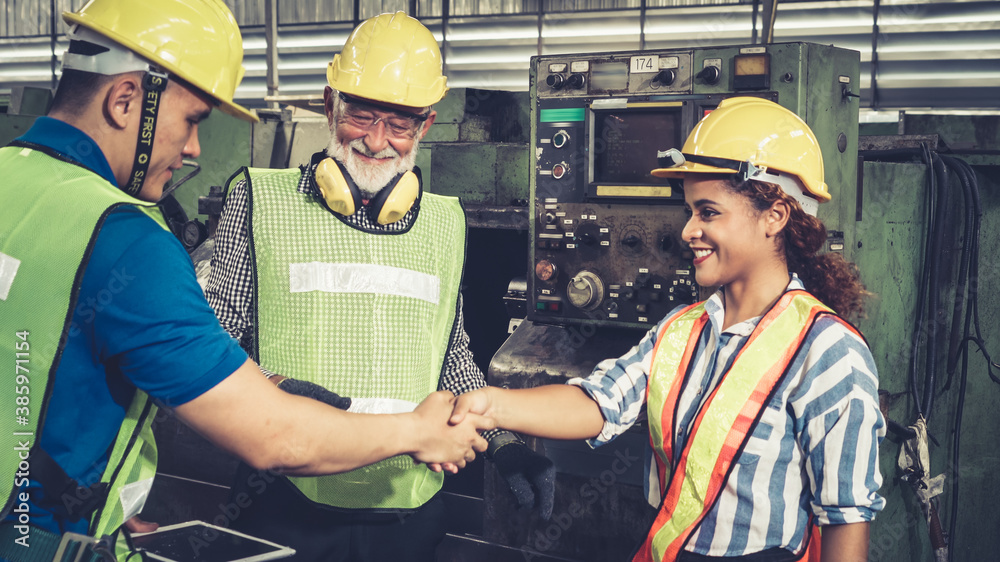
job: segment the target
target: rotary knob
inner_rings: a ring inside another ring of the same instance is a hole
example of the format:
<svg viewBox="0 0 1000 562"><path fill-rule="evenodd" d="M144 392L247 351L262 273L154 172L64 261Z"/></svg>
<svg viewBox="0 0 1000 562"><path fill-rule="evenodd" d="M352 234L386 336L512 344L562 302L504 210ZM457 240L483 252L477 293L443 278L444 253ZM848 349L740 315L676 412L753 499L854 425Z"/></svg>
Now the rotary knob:
<svg viewBox="0 0 1000 562"><path fill-rule="evenodd" d="M581 271L571 279L567 287L567 296L571 304L576 307L586 311L592 310L598 307L604 298L604 284L600 277L594 273L586 270Z"/></svg>
<svg viewBox="0 0 1000 562"><path fill-rule="evenodd" d="M696 78L703 80L706 84L713 85L719 82L721 75L721 71L719 67L713 66L707 66L697 73Z"/></svg>
<svg viewBox="0 0 1000 562"><path fill-rule="evenodd" d="M551 138L552 144L555 148L561 148L566 145L570 138L569 134L564 131L559 131L553 135L552 140Z"/></svg>
<svg viewBox="0 0 1000 562"><path fill-rule="evenodd" d="M562 88L565 82L564 77L560 74L551 74L546 77L546 83L550 88L554 90L558 90Z"/></svg>
<svg viewBox="0 0 1000 562"><path fill-rule="evenodd" d="M694 281L687 277L678 277L668 289L668 299L670 303L674 305L685 304L691 304L698 301L698 289Z"/></svg>
<svg viewBox="0 0 1000 562"><path fill-rule="evenodd" d="M653 79L652 82L657 85L669 86L675 81L676 77L676 72L671 69L665 69L659 71Z"/></svg>

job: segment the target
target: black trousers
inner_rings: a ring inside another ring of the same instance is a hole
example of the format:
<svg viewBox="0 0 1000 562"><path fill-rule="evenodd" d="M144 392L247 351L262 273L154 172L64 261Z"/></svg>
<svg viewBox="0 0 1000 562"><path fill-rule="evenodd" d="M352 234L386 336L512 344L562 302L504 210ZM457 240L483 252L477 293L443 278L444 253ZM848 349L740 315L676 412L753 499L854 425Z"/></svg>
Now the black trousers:
<svg viewBox="0 0 1000 562"><path fill-rule="evenodd" d="M236 474L230 498L231 505L239 506L239 513L231 522L232 529L294 548L298 554L287 560L326 562L410 561L434 562L436 548L445 536L445 509L440 493L417 509L403 512L377 513L361 510L343 510L318 505L304 497L292 483L285 478L265 471L258 471L242 463Z"/></svg>

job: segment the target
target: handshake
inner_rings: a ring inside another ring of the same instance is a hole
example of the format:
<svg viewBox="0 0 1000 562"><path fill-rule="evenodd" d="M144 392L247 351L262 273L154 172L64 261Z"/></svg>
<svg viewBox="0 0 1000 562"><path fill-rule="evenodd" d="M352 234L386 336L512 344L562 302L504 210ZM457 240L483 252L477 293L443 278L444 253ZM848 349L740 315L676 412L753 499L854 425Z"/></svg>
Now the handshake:
<svg viewBox="0 0 1000 562"><path fill-rule="evenodd" d="M403 413L412 417L411 427L413 448L409 454L418 462L424 463L435 472L446 471L455 473L476 458L476 453L486 453L500 474L506 481L521 508L537 507L543 519L548 519L553 509L555 470L552 461L530 449L514 435L505 431L493 436L489 443L480 432L498 429L488 389L480 389L457 396L448 391L433 392L418 405L397 400L385 399L353 399L341 396L313 383L296 379L285 378L278 382L278 388L290 393L315 399L340 409L358 413Z"/></svg>

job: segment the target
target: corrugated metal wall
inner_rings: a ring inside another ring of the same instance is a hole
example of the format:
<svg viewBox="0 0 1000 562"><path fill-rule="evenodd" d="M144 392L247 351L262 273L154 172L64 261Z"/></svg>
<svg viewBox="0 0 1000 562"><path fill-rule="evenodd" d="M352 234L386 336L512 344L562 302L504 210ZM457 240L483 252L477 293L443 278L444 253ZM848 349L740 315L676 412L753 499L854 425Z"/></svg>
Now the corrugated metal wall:
<svg viewBox="0 0 1000 562"><path fill-rule="evenodd" d="M323 88L326 63L341 47L355 21L383 12L401 10L417 15L442 40L449 79L453 86L527 90L529 56L539 54L750 44L752 35L753 9L751 0L358 0L358 15L353 1L299 0L278 2L279 92L286 95L316 94ZM775 30L775 42L806 41L832 44L862 52L862 106L877 108L1000 108L1000 2L993 0L879 0L877 29L874 16L876 0L813 1L779 1ZM1 0L0 5L0 95L19 85L50 87L55 62L65 48L62 18L55 18L56 37L51 36L52 13L80 7L85 0ZM244 103L260 107L265 91L264 0L226 0L245 34L247 76L237 95Z"/></svg>

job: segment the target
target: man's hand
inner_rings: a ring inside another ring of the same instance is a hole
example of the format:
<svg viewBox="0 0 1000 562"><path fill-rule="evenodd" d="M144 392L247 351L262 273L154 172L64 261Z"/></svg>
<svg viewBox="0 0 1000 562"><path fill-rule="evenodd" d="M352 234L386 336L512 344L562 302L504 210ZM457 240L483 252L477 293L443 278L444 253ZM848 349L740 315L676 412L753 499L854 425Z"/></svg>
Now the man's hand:
<svg viewBox="0 0 1000 562"><path fill-rule="evenodd" d="M154 531L159 528L159 524L143 520L138 516L134 516L124 523L125 527L132 533L146 533Z"/></svg>
<svg viewBox="0 0 1000 562"><path fill-rule="evenodd" d="M478 432L496 428L493 419L472 412L464 416L462 421L455 423L449 423L455 404L455 396L449 391L439 391L429 395L410 415L414 415L415 450L410 454L416 461L433 465L447 462L455 465L455 471L475 459L475 453L485 451L487 447L486 441Z"/></svg>
<svg viewBox="0 0 1000 562"><path fill-rule="evenodd" d="M499 473L506 481L511 491L516 498L521 509L537 508L542 519L548 520L552 513L554 501L555 469L553 462L543 455L538 454L518 439L507 442L492 452L492 459ZM495 437L494 441L512 435L508 433Z"/></svg>

